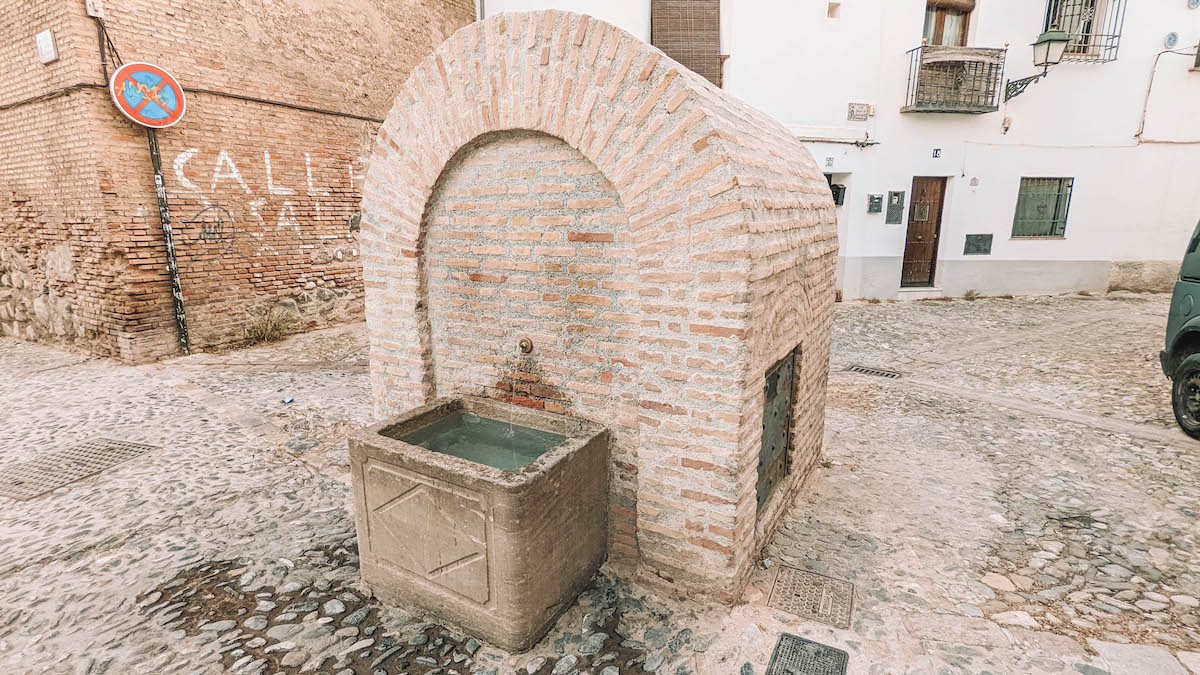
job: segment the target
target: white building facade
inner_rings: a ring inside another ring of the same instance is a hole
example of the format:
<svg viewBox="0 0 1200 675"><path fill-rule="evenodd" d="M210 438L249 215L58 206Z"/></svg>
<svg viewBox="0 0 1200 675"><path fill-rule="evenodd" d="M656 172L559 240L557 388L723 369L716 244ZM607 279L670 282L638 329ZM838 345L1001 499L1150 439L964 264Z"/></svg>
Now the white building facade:
<svg viewBox="0 0 1200 675"><path fill-rule="evenodd" d="M839 194L839 286L845 298L913 298L962 295L970 289L986 295L1169 289L1200 210L1200 0L703 0L684 7L706 7L719 15L720 87L776 118L804 140ZM651 11L669 11L670 0L483 0L482 13L551 8L587 13L620 26L647 42L663 42L662 29L652 35ZM1030 44L1049 27L1071 35L1063 61L1023 90L1006 84L1036 74Z"/></svg>

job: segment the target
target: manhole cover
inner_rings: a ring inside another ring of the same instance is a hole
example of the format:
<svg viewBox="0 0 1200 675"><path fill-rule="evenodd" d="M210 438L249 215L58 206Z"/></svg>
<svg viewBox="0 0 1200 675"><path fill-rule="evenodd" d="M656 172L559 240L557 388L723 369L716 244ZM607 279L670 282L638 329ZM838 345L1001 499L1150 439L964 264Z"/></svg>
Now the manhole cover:
<svg viewBox="0 0 1200 675"><path fill-rule="evenodd" d="M781 566L774 583L768 605L779 610L801 617L815 620L845 629L850 627L854 593L854 587L852 583L791 567Z"/></svg>
<svg viewBox="0 0 1200 675"><path fill-rule="evenodd" d="M884 378L895 379L902 377L902 373L895 371L880 368L858 365L850 365L843 370L846 372L851 372Z"/></svg>
<svg viewBox="0 0 1200 675"><path fill-rule="evenodd" d="M771 660L766 671L766 675L845 675L848 664L848 655L845 651L785 633L781 635L772 655Z"/></svg>
<svg viewBox="0 0 1200 675"><path fill-rule="evenodd" d="M18 500L27 500L90 476L140 455L156 447L148 445L108 439L97 438L68 449L47 453L29 461L0 466L0 495Z"/></svg>

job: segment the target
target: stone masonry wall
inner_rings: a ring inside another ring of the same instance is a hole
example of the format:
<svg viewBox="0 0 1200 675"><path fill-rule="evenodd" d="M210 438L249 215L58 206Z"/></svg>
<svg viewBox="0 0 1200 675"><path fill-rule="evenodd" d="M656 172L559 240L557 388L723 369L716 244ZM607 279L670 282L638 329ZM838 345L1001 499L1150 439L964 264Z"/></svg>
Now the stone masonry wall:
<svg viewBox="0 0 1200 675"><path fill-rule="evenodd" d="M424 0L402 4L377 0L322 1L126 0L104 5L109 35L125 61L153 61L176 76L191 91L184 121L158 133L193 349L226 344L240 338L249 316L274 305L290 309L298 318L297 329L342 322L362 315L362 287L356 228L368 144L410 68L454 30L475 18L470 0ZM0 286L0 323L22 305L20 332L31 338L61 337L95 352L138 362L176 353L178 346L146 133L116 112L104 87L95 21L85 15L83 0L17 0L0 40L0 54L7 56L5 102L73 86L72 92L52 101L32 101L0 113L0 237L1 267L15 271L0 276L23 286ZM74 280L46 280L38 260L60 245L68 246ZM31 36L44 28L54 28L62 57L46 67L38 63ZM36 319L28 289L38 290L48 320ZM233 98L224 93L325 110L325 113ZM40 203L38 189L62 205Z"/></svg>
<svg viewBox="0 0 1200 675"><path fill-rule="evenodd" d="M113 292L118 286L115 263L107 247L98 172L102 151L91 132L89 119L107 102L101 91L72 87L81 80L78 55L95 48L95 35L67 0L15 0L5 5L5 19L0 25L0 143L0 333L81 346L106 354L115 346ZM46 28L53 29L60 57L56 62L40 64L32 36Z"/></svg>
<svg viewBox="0 0 1200 675"><path fill-rule="evenodd" d="M462 393L487 396L559 413L566 413L600 421L612 430L610 554L628 561L637 558L635 534L639 413L640 322L637 274L628 217L613 186L592 163L560 139L533 132L511 131L483 136L461 150L443 174L426 211L424 259L435 395ZM527 336L535 345L531 354L521 354L517 343Z"/></svg>

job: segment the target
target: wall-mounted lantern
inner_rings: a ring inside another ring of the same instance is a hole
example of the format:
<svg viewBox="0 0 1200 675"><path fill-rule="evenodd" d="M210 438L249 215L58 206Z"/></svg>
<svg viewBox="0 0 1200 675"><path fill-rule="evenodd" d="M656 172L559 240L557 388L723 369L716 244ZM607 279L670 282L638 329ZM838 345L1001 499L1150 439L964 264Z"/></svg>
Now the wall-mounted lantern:
<svg viewBox="0 0 1200 675"><path fill-rule="evenodd" d="M1041 67L1043 71L1032 76L1007 82L1005 90L1005 101L1012 99L1024 92L1027 87L1047 75L1050 68L1061 62L1070 39L1069 33L1059 30L1049 30L1040 35L1032 45L1034 54L1034 68Z"/></svg>

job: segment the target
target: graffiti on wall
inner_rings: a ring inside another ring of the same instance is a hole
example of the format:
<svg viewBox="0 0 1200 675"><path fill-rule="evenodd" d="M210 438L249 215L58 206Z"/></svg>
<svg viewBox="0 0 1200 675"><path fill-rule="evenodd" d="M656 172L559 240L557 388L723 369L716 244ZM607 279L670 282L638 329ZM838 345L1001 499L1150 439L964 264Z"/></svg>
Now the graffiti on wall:
<svg viewBox="0 0 1200 675"><path fill-rule="evenodd" d="M201 152L200 148L189 148L177 154L173 162L175 182L173 200L199 202L199 207L187 220L200 226L199 238L204 242L231 245L235 237L249 226L294 228L298 234L304 224L332 220L346 225L355 210L364 176L354 161L324 162L307 152L287 156L264 149L260 158L237 156L222 148L214 154ZM238 228L239 212L245 226Z"/></svg>
<svg viewBox="0 0 1200 675"><path fill-rule="evenodd" d="M226 250L232 246L236 233L236 220L231 212L223 206L214 205L202 208L187 220L187 224L199 227L199 237L202 242L222 245Z"/></svg>

